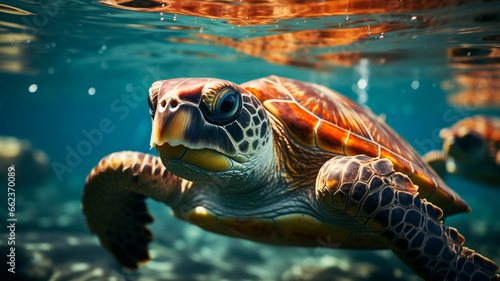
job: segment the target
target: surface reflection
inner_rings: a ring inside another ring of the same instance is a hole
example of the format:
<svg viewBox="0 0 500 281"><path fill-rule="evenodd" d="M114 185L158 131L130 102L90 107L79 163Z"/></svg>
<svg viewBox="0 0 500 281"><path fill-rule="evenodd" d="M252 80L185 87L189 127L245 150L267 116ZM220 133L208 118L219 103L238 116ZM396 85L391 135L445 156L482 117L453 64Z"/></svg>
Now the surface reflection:
<svg viewBox="0 0 500 281"><path fill-rule="evenodd" d="M454 0L441 1L437 0L419 1L387 0L350 0L344 1L332 0L328 1L280 0L268 0L254 1L248 0L234 1L230 0L212 1L154 0L102 0L98 3L118 8L157 13L168 13L225 20L230 24L241 25L255 25L272 23L278 20L297 18L326 17L326 16L383 13L395 13L431 9L449 5L459 2Z"/></svg>
<svg viewBox="0 0 500 281"><path fill-rule="evenodd" d="M465 47L463 48L453 48L448 50L448 57L451 59L450 66L456 70L453 75L454 81L457 85L459 89L455 91L448 97L448 101L451 105L464 107L470 110L481 109L491 109L500 108L500 72L498 69L500 62L500 50L496 48L479 47L473 48Z"/></svg>
<svg viewBox="0 0 500 281"><path fill-rule="evenodd" d="M242 53L263 59L272 63L312 68L319 70L330 69L334 66L351 66L364 58L369 58L372 62L381 64L398 59L402 54L397 51L384 51L368 53L360 51L361 47L354 45L360 41L378 39L389 32L400 31L409 27L408 25L391 22L389 23L377 24L347 28L338 28L319 30L302 30L244 39L218 36L206 34L192 33L190 38L171 38L169 41L190 44L201 44L230 47ZM342 46L350 51L339 50L331 53L331 48Z"/></svg>
<svg viewBox="0 0 500 281"><path fill-rule="evenodd" d="M236 2L227 0L217 1L126 0L100 0L100 4L122 9L156 13L160 14L163 22L163 13L174 14L173 20L166 22L164 28L181 28L186 22L181 23L176 19L177 15L194 16L196 26L196 17L220 20L233 26L231 32L223 32L202 26L197 29L185 29L184 33L177 36L169 36L165 39L172 43L180 43L200 46L205 45L231 48L243 54L262 59L270 63L300 67L329 72L337 67L349 67L358 64L363 58L375 65L395 62L401 59L425 55L421 53L410 54L407 50L412 48L410 40L418 37L417 33L446 23L442 8L455 9L459 2L452 0L448 1L362 0L334 1L274 0L252 1L245 0ZM214 48L200 48L199 55L209 58L209 54L202 54ZM393 48L390 44L398 43L400 48ZM370 43L384 39L384 43ZM444 16L437 20L438 15Z"/></svg>
<svg viewBox="0 0 500 281"><path fill-rule="evenodd" d="M12 6L0 3L0 15L2 16L2 20L0 20L0 61L2 62L0 65L0 72L21 73L29 73L34 74L36 71L29 65L29 61L25 60L26 47L24 44L37 40L36 36L32 35L33 28L25 24L20 24L13 21L8 21L6 17L19 19L24 16L30 16L35 15L28 11Z"/></svg>

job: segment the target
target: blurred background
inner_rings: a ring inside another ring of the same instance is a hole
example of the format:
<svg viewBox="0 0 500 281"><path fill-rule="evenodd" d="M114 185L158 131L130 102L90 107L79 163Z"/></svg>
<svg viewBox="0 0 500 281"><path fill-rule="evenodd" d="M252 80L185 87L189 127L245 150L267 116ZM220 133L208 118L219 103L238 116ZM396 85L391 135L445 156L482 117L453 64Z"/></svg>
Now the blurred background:
<svg viewBox="0 0 500 281"><path fill-rule="evenodd" d="M216 77L239 83L273 74L322 84L340 92L379 115L421 154L441 148L440 130L475 114L500 117L500 1L408 0L348 0L340 1L274 0L250 1L104 0L100 1L66 0L1 0L0 10L0 177L6 186L8 165L16 165L16 279L21 280L383 280L421 280L388 250L373 251L278 247L218 236L173 218L166 206L151 201L149 205L157 221L151 226L156 239L150 246L153 260L136 272L123 271L88 230L80 208L81 194L87 173L107 154L122 150L149 152L150 122L147 101L148 90L153 81L179 77ZM445 181L468 202L473 211L448 218L446 223L457 228L466 239L467 246L500 263L499 187L451 175ZM0 193L0 219L7 222L7 190ZM6 260L8 231L4 228L0 237L2 260ZM5 261L0 276L8 275Z"/></svg>

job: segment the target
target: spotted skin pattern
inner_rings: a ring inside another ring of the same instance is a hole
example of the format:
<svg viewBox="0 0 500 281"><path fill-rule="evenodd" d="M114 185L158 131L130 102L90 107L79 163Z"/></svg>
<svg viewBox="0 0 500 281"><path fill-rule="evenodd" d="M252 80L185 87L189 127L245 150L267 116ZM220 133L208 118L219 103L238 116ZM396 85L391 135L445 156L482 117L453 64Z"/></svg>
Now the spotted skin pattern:
<svg viewBox="0 0 500 281"><path fill-rule="evenodd" d="M242 155L250 151L259 151L261 146L265 145L269 140L268 128L269 124L267 121L266 114L262 105L257 101L255 97L248 95L243 95L243 98L244 103L241 114L245 117L225 126L225 128L230 136L234 141L237 144L238 150Z"/></svg>
<svg viewBox="0 0 500 281"><path fill-rule="evenodd" d="M425 199L421 199L410 179L405 175L395 171L392 162L387 159L373 158L361 155L352 157L346 156L338 156L325 163L319 173L316 184L316 196L326 210L341 209L372 230L397 256L422 277L427 280L500 280L500 276L494 273L499 269L492 261L463 246L464 238L453 228L444 226L440 220L443 214L441 210Z"/></svg>

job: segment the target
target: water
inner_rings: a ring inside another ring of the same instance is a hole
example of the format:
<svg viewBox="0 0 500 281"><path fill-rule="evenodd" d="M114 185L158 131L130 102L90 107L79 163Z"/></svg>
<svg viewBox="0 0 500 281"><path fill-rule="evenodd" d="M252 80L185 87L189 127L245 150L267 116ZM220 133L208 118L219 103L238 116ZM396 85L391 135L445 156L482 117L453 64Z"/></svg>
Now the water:
<svg viewBox="0 0 500 281"><path fill-rule="evenodd" d="M86 175L99 159L113 151L128 150L149 152L150 119L146 99L148 87L156 80L178 77L216 77L239 83L273 74L318 83L332 88L385 116L387 122L421 153L440 148L439 130L463 118L479 113L500 116L499 80L500 1L425 1L399 1L261 2L257 4L234 2L131 1L127 2L63 0L35 2L6 0L0 4L0 80L2 84L0 106L1 134L29 140L34 148L25 153L33 157L33 149L43 150L48 157L48 166L32 165L33 160L17 160L16 218L16 278L33 280L85 280L90 279L129 280L358 280L420 280L389 251L358 251L277 247L218 236L174 219L166 206L151 202L150 206L157 220L152 226L156 241L151 246L153 260L137 272L123 271L98 244L96 238L88 230L80 210L81 192ZM500 263L499 189L453 176L448 179L448 184L468 202L474 212L448 218L446 223L457 228L466 238L466 245ZM1 217L4 222L7 216L7 193L3 192ZM7 232L1 238L2 256L7 254ZM100 130L102 137L92 143L87 135ZM474 99L457 98L459 94L470 94ZM7 274L4 261L1 274Z"/></svg>

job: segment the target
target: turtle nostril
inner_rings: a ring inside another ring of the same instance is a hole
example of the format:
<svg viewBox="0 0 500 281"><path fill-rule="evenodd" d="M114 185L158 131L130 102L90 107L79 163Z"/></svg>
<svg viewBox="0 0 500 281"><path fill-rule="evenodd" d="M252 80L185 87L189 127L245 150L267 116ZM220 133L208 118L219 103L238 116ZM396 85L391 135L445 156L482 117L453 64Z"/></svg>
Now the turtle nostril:
<svg viewBox="0 0 500 281"><path fill-rule="evenodd" d="M177 107L178 106L178 102L175 100L171 100L170 105L171 108L173 109Z"/></svg>
<svg viewBox="0 0 500 281"><path fill-rule="evenodd" d="M160 101L160 107L161 111L163 111L167 109L167 106L170 110L174 110L177 106L178 108L179 103L177 100L169 98L167 98Z"/></svg>

